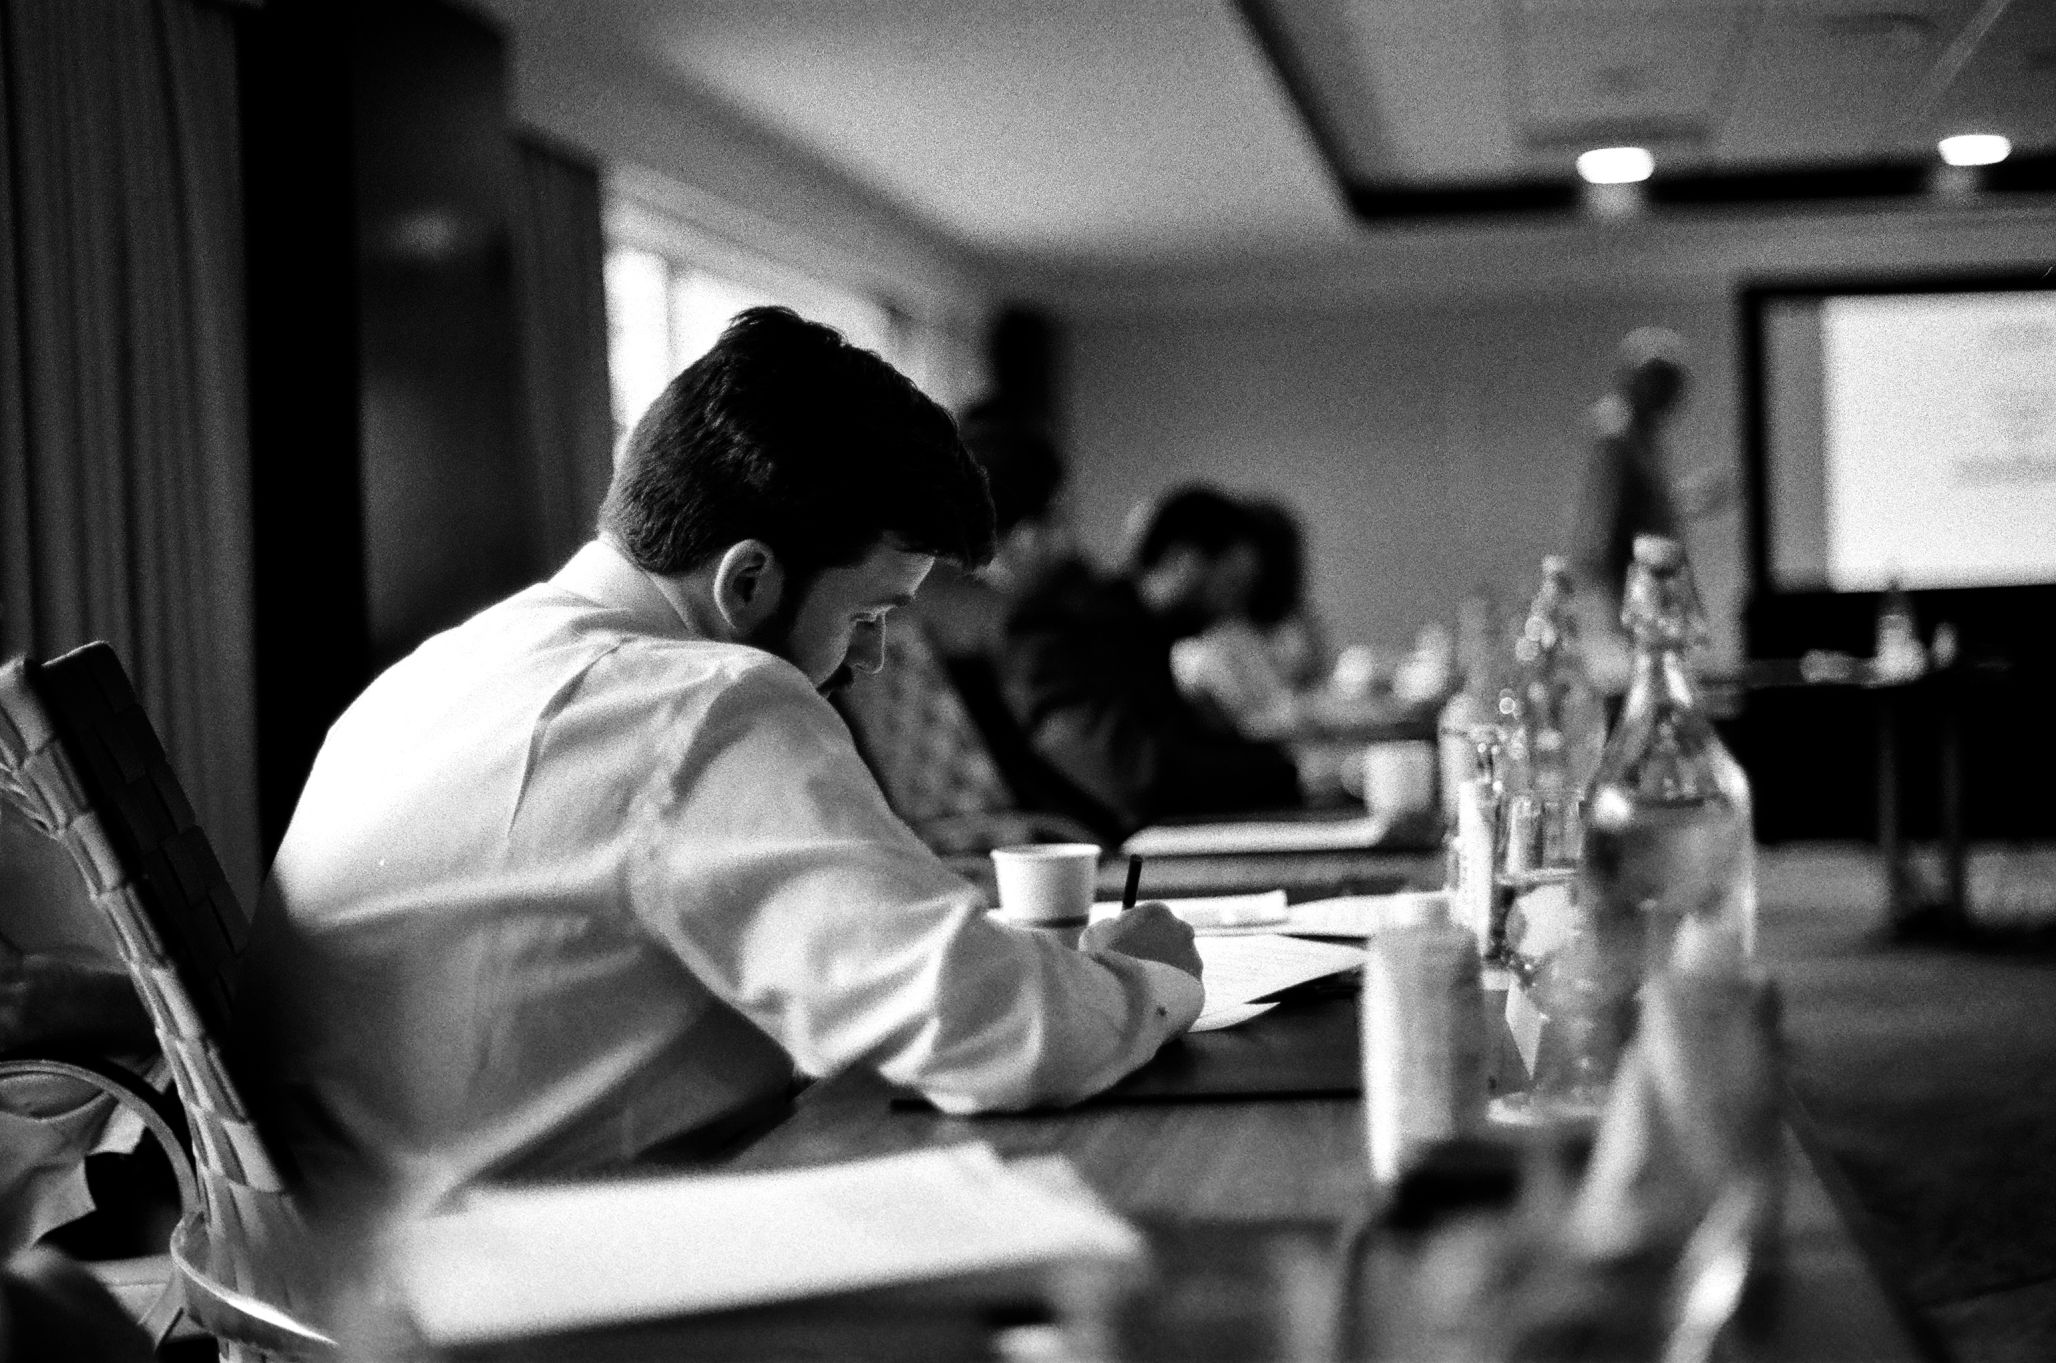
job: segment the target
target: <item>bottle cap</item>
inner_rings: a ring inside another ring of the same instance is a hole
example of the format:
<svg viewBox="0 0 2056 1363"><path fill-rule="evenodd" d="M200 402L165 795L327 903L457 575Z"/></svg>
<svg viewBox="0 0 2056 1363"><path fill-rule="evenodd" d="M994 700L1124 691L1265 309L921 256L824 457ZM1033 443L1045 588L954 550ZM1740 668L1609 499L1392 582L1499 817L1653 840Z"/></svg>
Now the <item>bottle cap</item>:
<svg viewBox="0 0 2056 1363"><path fill-rule="evenodd" d="M1642 534L1635 537L1633 547L1633 558L1636 563L1659 572L1673 571L1683 564L1684 558L1682 546L1675 538L1652 534Z"/></svg>
<svg viewBox="0 0 2056 1363"><path fill-rule="evenodd" d="M1705 644L1707 637L1705 617L1682 547L1677 540L1655 535L1639 535L1635 541L1635 562L1629 569L1621 616L1622 625L1636 641L1674 648L1687 648Z"/></svg>

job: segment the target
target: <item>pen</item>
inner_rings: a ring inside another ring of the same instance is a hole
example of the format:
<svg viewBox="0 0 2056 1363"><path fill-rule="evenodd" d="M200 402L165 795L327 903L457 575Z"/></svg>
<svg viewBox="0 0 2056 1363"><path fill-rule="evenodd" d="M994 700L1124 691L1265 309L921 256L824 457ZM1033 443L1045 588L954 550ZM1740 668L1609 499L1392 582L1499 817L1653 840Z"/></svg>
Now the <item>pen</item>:
<svg viewBox="0 0 2056 1363"><path fill-rule="evenodd" d="M1121 906L1123 912L1133 909L1137 901L1143 858L1137 854L1130 854L1126 879Z"/></svg>

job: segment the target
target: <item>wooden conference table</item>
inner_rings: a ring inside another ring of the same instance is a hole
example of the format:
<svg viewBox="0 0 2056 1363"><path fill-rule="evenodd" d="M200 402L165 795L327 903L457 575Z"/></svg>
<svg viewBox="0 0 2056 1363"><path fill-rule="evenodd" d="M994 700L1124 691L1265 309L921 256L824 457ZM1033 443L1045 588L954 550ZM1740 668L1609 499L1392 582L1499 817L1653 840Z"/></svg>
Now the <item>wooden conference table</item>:
<svg viewBox="0 0 2056 1363"><path fill-rule="evenodd" d="M1196 1101L1094 1102L1063 1113L963 1119L907 1105L874 1077L853 1074L816 1086L792 1118L727 1166L735 1170L788 1168L970 1141L984 1141L1006 1157L1062 1154L1108 1205L1146 1229L1155 1261L1153 1274L1116 1316L1121 1356L1139 1359L1328 1358L1352 1356L1337 1332L1344 1235L1362 1215L1371 1197L1360 1096L1323 1094ZM1796 1114L1789 1137L1784 1279L1755 1360L1882 1362L1932 1357L1915 1320L1883 1284L1846 1218L1854 1211L1830 1167L1824 1176L1799 1135L1804 1119ZM1327 998L1286 1005L1242 1028L1253 1041L1294 1026L1339 1048L1332 1072L1356 1064L1354 1000Z"/></svg>
<svg viewBox="0 0 2056 1363"><path fill-rule="evenodd" d="M802 1096L795 1114L719 1166L734 1172L794 1168L966 1142L985 1142L1005 1157L1061 1154L1110 1207L1143 1228L1151 1263L1103 1312L1108 1356L1135 1360L1353 1357L1339 1320L1346 1238L1370 1203L1353 991L1315 986L1238 1029L1172 1043L1127 1089L1065 1111L953 1119L902 1096L871 1074L852 1072L815 1085ZM1012 1296L984 1280L973 1290L954 1285L731 1313L721 1319L655 1324L479 1354L478 1359L775 1357L779 1358L995 1358L1002 1329L1047 1317L1047 1282L1017 1283ZM1913 1318L1885 1288L1849 1225L1853 1211L1828 1165L1816 1166L1800 1138L1804 1120L1795 1114L1788 1149L1784 1278L1750 1358L1758 1363L1911 1360L1932 1357ZM1245 1077L1241 1096L1167 1100L1196 1041ZM1399 863L1366 852L1341 871L1390 879ZM1215 885L1239 884L1245 871L1232 869ZM1322 861L1317 878L1326 882L1339 868Z"/></svg>

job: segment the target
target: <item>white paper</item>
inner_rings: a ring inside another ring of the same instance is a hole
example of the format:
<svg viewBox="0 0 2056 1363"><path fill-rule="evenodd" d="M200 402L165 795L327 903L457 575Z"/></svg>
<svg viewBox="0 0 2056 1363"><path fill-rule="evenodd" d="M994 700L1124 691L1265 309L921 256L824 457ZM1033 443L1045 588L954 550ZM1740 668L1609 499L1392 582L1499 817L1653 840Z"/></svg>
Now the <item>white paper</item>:
<svg viewBox="0 0 2056 1363"><path fill-rule="evenodd" d="M1284 889L1258 893L1220 896L1159 899L1172 913L1193 927L1195 932L1280 930L1290 913ZM1096 903L1090 913L1093 920L1117 916L1122 910L1119 902Z"/></svg>
<svg viewBox="0 0 2056 1363"><path fill-rule="evenodd" d="M1125 852L1147 856L1210 855L1273 852L1358 850L1378 846L1389 833L1390 820L1375 813L1345 820L1274 820L1152 826L1135 833L1122 845Z"/></svg>
<svg viewBox="0 0 2056 1363"><path fill-rule="evenodd" d="M656 1178L478 1191L450 1210L396 1231L392 1263L401 1297L430 1345L454 1345L691 1313L998 1269L1083 1259L1133 1260L1144 1252L1139 1233L1093 1199L1057 1191L1046 1170L1014 1173L986 1145L968 1144L830 1166L755 1174Z"/></svg>
<svg viewBox="0 0 2056 1363"><path fill-rule="evenodd" d="M1410 891L1376 895L1345 896L1287 906L1282 890L1258 894L1162 900L1175 914L1192 925L1196 934L1209 936L1278 934L1362 940L1387 927L1418 920L1429 908L1446 900L1447 891ZM1119 913L1118 903L1095 904L1092 915L1095 920Z"/></svg>
<svg viewBox="0 0 2056 1363"><path fill-rule="evenodd" d="M1206 936L1195 941L1203 966L1205 1006L1193 1030L1209 1030L1231 1024L1214 1020L1226 1011L1252 1002L1283 989L1360 966L1367 956L1363 949L1272 934L1241 936Z"/></svg>
<svg viewBox="0 0 2056 1363"><path fill-rule="evenodd" d="M1240 1025L1266 1013L1276 1007L1275 1003L1266 1002L1222 1006L1205 1010L1188 1031L1195 1033L1224 1030Z"/></svg>
<svg viewBox="0 0 2056 1363"><path fill-rule="evenodd" d="M1349 896L1313 901L1291 906L1285 926L1276 930L1296 935L1363 939L1386 928L1419 921L1430 910L1446 903L1448 892L1441 890Z"/></svg>
<svg viewBox="0 0 2056 1363"><path fill-rule="evenodd" d="M1505 1020L1527 1075L1533 1078L1545 1017L1535 1006L1526 989L1515 982L1507 991L1505 1009Z"/></svg>

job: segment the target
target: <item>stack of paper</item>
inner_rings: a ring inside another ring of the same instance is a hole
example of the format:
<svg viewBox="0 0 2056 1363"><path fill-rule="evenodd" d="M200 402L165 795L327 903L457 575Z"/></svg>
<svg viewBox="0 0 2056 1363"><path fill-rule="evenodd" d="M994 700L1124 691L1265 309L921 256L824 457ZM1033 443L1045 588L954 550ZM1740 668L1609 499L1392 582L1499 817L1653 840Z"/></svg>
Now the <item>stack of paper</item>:
<svg viewBox="0 0 2056 1363"><path fill-rule="evenodd" d="M457 1346L1003 1269L1086 1259L1128 1260L1144 1252L1139 1234L1072 1181L1051 1178L1047 1169L1016 1173L983 1144L964 1145L817 1168L744 1175L658 1178L474 1192L453 1210L410 1224L397 1233L393 1261L396 1285L418 1328L431 1346Z"/></svg>
<svg viewBox="0 0 2056 1363"><path fill-rule="evenodd" d="M1361 850L1379 845L1390 834L1391 820L1375 813L1343 820L1274 820L1152 826L1135 833L1122 845L1125 852L1149 856L1193 856L1283 852L1311 852Z"/></svg>
<svg viewBox="0 0 2056 1363"><path fill-rule="evenodd" d="M1291 915L1283 889L1253 894L1158 899L1176 916L1194 928L1196 933L1278 931ZM1119 902L1097 902L1090 911L1093 920L1117 916L1122 910Z"/></svg>
<svg viewBox="0 0 2056 1363"><path fill-rule="evenodd" d="M1359 967L1368 955L1362 949L1271 934L1244 936L1207 936L1196 940L1204 971L1205 1006L1192 1031L1217 1030L1246 1020L1268 1010L1273 1005L1257 1001L1303 983Z"/></svg>
<svg viewBox="0 0 2056 1363"><path fill-rule="evenodd" d="M1389 925L1416 919L1435 902L1446 898L1447 891L1419 891L1339 897L1288 906L1282 889L1263 893L1207 897L1161 899L1162 903L1201 935L1285 934L1304 937L1329 937L1361 940ZM1095 920L1116 915L1121 911L1117 903L1096 903L1091 914Z"/></svg>
<svg viewBox="0 0 2056 1363"><path fill-rule="evenodd" d="M1416 921L1446 901L1447 891L1435 890L1340 897L1292 905L1285 923L1273 930L1301 936L1363 939L1385 928Z"/></svg>

